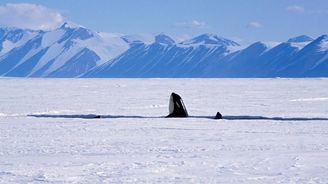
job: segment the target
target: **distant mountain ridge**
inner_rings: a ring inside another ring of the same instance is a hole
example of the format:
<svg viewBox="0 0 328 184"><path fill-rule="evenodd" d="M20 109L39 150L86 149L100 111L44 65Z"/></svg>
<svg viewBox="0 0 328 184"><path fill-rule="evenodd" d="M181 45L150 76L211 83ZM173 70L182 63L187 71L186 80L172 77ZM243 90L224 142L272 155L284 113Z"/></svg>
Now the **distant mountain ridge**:
<svg viewBox="0 0 328 184"><path fill-rule="evenodd" d="M86 28L72 24L66 23L57 29L50 31L36 31L11 28L0 29L0 75L11 77L76 77L90 70L91 69L104 63L120 54L129 48L128 44L118 36L112 35L102 35Z"/></svg>
<svg viewBox="0 0 328 184"><path fill-rule="evenodd" d="M39 31L14 28L0 28L0 76L11 77L89 77L97 78L114 77L135 77L223 77L328 77L328 35L323 35L315 39L305 35L291 38L285 42L273 45L265 42L257 42L245 47L234 41L212 34L203 34L181 42L177 42L169 36L162 33L155 36L147 42L137 36L107 33L99 33L83 27L69 23L65 23L57 29L49 31Z"/></svg>

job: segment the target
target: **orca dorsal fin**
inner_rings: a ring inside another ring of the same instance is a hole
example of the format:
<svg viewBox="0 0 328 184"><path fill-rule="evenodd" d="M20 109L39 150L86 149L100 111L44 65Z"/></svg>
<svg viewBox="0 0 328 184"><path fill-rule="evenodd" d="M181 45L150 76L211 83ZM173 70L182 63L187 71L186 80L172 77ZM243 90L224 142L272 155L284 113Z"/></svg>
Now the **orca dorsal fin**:
<svg viewBox="0 0 328 184"><path fill-rule="evenodd" d="M166 117L188 117L188 113L182 99L178 94L174 93L172 93L170 97L169 104L169 115Z"/></svg>

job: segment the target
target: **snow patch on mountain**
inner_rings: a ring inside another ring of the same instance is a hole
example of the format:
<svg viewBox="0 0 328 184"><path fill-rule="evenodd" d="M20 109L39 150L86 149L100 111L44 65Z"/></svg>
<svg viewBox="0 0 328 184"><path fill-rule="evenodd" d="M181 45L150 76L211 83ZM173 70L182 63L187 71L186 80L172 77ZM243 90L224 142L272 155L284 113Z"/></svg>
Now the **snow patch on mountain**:
<svg viewBox="0 0 328 184"><path fill-rule="evenodd" d="M194 37L194 38L183 41L177 44L179 46L177 47L186 48L191 47L195 48L200 47L205 47L212 50L216 49L219 47L224 47L226 51L224 54L225 55L229 54L230 53L236 52L245 48L245 46L243 46L236 42L222 37L220 37L214 34L210 34L206 33L208 34L204 34Z"/></svg>
<svg viewBox="0 0 328 184"><path fill-rule="evenodd" d="M129 44L120 37L124 36L121 34L111 33L107 33L101 32L103 33L94 34L96 35L92 38L84 41L80 40L76 41L79 43L84 47L87 47L97 53L97 54L101 59L96 65L100 65L118 56L123 53L130 48Z"/></svg>
<svg viewBox="0 0 328 184"><path fill-rule="evenodd" d="M55 60L64 50L64 49L63 45L58 43L54 43L51 47L49 47L48 51L42 56L40 60L37 64L32 70L29 76L32 76L36 72L53 60Z"/></svg>
<svg viewBox="0 0 328 184"><path fill-rule="evenodd" d="M70 48L69 50L63 50L63 52L57 57L56 58L56 62L52 62L54 63L44 72L44 76L46 76L51 73L55 71L61 67L65 65L65 63L75 55L80 52L83 48L78 46L78 45L74 43Z"/></svg>
<svg viewBox="0 0 328 184"><path fill-rule="evenodd" d="M155 42L155 36L157 35L153 34L127 34L129 35L125 35L121 37L125 42L131 44L138 43L151 44Z"/></svg>
<svg viewBox="0 0 328 184"><path fill-rule="evenodd" d="M39 47L35 47L37 48L31 48L33 49L29 51L23 58L20 62L17 62L19 63L15 66L18 66L25 62L27 60L34 56L36 54L43 49Z"/></svg>
<svg viewBox="0 0 328 184"><path fill-rule="evenodd" d="M293 42L289 44L292 45L290 46L297 48L299 50L300 50L310 43L312 42Z"/></svg>
<svg viewBox="0 0 328 184"><path fill-rule="evenodd" d="M267 48L266 49L264 52L266 52L279 45L280 43L281 45L281 42L271 41L262 41L264 42L259 42L257 43L264 44L262 45Z"/></svg>
<svg viewBox="0 0 328 184"><path fill-rule="evenodd" d="M23 30L16 28L4 28L6 29L1 29L4 33L3 37L0 36L0 45L2 46L2 50L0 46L0 56L1 56L9 52L13 49L19 47L20 47L37 35L41 33L37 31L27 30ZM19 34L20 36L15 35L15 34Z"/></svg>
<svg viewBox="0 0 328 184"><path fill-rule="evenodd" d="M320 45L320 51L324 51L322 52L327 51L328 51L328 35L324 35L321 41L319 47Z"/></svg>
<svg viewBox="0 0 328 184"><path fill-rule="evenodd" d="M266 42L261 42L265 45L266 45L267 48L270 49L275 47L280 44L281 44L281 42L271 41L264 41Z"/></svg>
<svg viewBox="0 0 328 184"><path fill-rule="evenodd" d="M237 46L227 46L227 51L228 49L229 53L234 53L242 50L246 48L246 46L244 45L241 45Z"/></svg>
<svg viewBox="0 0 328 184"><path fill-rule="evenodd" d="M296 49L300 50L313 41L314 39L306 35L300 35L302 36L298 36L293 38L288 39L287 43L288 43L293 47L298 48Z"/></svg>
<svg viewBox="0 0 328 184"><path fill-rule="evenodd" d="M208 44L212 45L229 46L240 46L239 44L231 40L226 39L218 36L214 34L203 34L196 37L186 41L184 41L180 44L191 45L208 45Z"/></svg>
<svg viewBox="0 0 328 184"><path fill-rule="evenodd" d="M50 32L48 32L43 35L42 44L41 44L43 48L48 47L56 43L65 33L66 32L62 29L58 29Z"/></svg>
<svg viewBox="0 0 328 184"><path fill-rule="evenodd" d="M310 42L314 40L314 39L306 35L302 35L300 36L295 37L288 39L287 43L288 42L296 43L301 42Z"/></svg>
<svg viewBox="0 0 328 184"><path fill-rule="evenodd" d="M84 28L84 29L86 28L81 25L79 25L70 21L67 21L63 23L60 27L60 29L73 29Z"/></svg>
<svg viewBox="0 0 328 184"><path fill-rule="evenodd" d="M175 41L169 36L162 33L160 34L155 36L155 43L161 44L164 45L170 45L168 46L175 44Z"/></svg>
<svg viewBox="0 0 328 184"><path fill-rule="evenodd" d="M17 44L12 42L8 40L5 40L2 44L2 50L0 50L0 56L1 56L12 50L13 48L18 47L24 43L22 42L21 44Z"/></svg>

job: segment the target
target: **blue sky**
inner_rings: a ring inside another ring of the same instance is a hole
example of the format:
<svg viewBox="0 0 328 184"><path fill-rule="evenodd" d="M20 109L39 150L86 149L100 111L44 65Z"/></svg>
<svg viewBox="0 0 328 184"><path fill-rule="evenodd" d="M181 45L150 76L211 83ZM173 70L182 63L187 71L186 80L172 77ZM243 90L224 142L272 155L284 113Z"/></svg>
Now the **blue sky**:
<svg viewBox="0 0 328 184"><path fill-rule="evenodd" d="M283 41L289 38L303 34L315 37L328 33L328 0L228 0L179 0L1 0L0 7L0 26L18 26L22 25L29 28L39 27L42 23L43 28L50 28L55 27L64 21L71 21L96 31L115 32L129 34L152 33L166 33L171 35L183 37L194 36L203 33L213 33L224 37L231 38L243 42L252 42L260 40L265 41ZM19 11L24 11L24 9L32 9L27 14L31 16L27 18ZM18 6L21 2L31 6ZM45 9L39 11L40 7Z"/></svg>

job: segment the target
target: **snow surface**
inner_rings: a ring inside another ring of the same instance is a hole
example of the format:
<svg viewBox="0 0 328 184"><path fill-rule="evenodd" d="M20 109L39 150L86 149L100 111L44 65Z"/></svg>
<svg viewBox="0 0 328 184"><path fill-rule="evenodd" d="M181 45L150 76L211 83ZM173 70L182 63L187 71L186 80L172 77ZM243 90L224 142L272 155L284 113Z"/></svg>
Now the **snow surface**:
<svg viewBox="0 0 328 184"><path fill-rule="evenodd" d="M328 96L328 79L111 79L28 79L0 78L0 183L239 183L328 183L328 178ZM181 95L189 113L194 117L179 119L166 119L161 117L168 114L168 104L170 93L174 91ZM218 110L226 117L222 120L214 120L205 117L215 115ZM104 119L88 119L90 113L103 115Z"/></svg>

